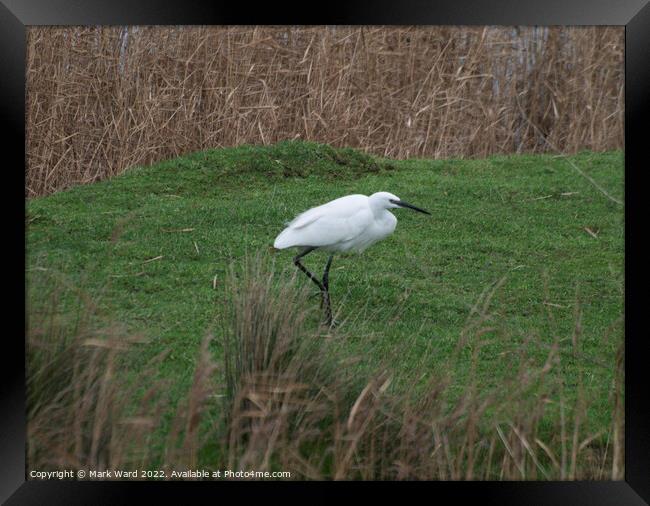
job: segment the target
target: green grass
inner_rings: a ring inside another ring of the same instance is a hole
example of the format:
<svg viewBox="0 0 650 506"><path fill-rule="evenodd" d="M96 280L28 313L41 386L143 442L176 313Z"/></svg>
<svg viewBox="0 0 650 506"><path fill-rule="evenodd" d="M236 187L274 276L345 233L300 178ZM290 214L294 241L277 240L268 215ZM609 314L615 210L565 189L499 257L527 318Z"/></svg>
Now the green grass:
<svg viewBox="0 0 650 506"><path fill-rule="evenodd" d="M125 323L131 332L144 332L149 339L129 365L136 371L163 349L173 350L160 365L159 376L174 379L172 397L180 398L190 385L200 341L210 328L218 332L223 305L223 283L230 263L258 251L270 256L273 239L298 212L346 194L388 191L431 212L431 217L405 210L397 210L398 224L395 233L360 256L335 257L331 273L331 293L346 337L336 344L358 360L360 376L389 361L397 376L394 389L413 376L423 380L450 357L473 306L483 292L505 277L492 302L494 336L499 337L481 351L478 374L486 387L497 385L517 364L516 348L531 335L541 364L555 335L560 337L567 396L575 393L579 371L587 371L585 388L592 399L587 423L595 429L606 428L611 419L610 393L621 326L608 330L623 314L623 210L576 173L563 157L547 155L498 156L479 160L380 160L353 151L304 142L285 142L269 147L246 146L196 153L149 167L133 169L120 177L27 202L27 255L28 309L43 302L36 278L46 269L60 272L70 286L82 286L107 318ZM569 158L616 198L623 198L623 153L584 153ZM574 356L572 340L576 319L576 299L581 312L580 354ZM305 264L319 273L327 257L318 251L306 257ZM469 370L470 353L458 366L456 379L459 391ZM276 264L291 266L292 251L274 253ZM314 313L318 312L318 298L314 298Z"/></svg>

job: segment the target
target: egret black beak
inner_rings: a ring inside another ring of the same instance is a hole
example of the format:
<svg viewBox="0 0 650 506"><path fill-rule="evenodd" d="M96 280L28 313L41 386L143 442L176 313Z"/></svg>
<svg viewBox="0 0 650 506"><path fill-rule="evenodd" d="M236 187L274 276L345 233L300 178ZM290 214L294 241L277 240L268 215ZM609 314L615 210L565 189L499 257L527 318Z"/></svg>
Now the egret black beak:
<svg viewBox="0 0 650 506"><path fill-rule="evenodd" d="M401 200L393 200L391 199L390 201L395 204L401 207L412 209L421 213L423 213L428 215L432 214L427 211L423 209L417 207Z"/></svg>

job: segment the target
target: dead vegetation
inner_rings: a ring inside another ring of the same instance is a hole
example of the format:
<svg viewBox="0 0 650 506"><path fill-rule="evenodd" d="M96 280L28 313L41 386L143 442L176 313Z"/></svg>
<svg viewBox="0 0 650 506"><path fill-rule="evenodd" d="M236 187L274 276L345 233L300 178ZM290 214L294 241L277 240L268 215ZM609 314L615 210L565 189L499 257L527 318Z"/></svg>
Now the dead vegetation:
<svg viewBox="0 0 650 506"><path fill-rule="evenodd" d="M373 154L395 158L420 157L434 158L481 157L495 153L603 151L623 148L623 27L156 27L30 27L27 32L27 197L49 194L71 186L108 178L126 169L202 149L243 144L269 144L295 138L358 148Z"/></svg>

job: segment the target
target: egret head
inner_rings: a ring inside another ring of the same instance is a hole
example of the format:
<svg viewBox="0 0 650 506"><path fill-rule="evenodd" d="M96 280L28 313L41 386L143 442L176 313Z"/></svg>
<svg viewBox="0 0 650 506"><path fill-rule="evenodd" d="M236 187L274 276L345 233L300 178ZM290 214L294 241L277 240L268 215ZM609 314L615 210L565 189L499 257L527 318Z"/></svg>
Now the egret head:
<svg viewBox="0 0 650 506"><path fill-rule="evenodd" d="M370 199L373 205L386 209L402 207L407 208L426 214L431 214L427 211L417 207L402 200L392 193L386 192L377 192L370 196Z"/></svg>

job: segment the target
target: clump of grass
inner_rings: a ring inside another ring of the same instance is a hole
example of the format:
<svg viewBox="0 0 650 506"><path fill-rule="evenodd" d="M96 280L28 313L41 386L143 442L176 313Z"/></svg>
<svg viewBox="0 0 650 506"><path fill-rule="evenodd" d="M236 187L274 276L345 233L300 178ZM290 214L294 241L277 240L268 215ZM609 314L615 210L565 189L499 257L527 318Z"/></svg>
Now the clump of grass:
<svg viewBox="0 0 650 506"><path fill-rule="evenodd" d="M223 342L225 371L229 403L234 401L235 393L241 384L261 374L268 375L281 375L287 371L301 344L301 338L305 332L308 318L304 302L309 296L304 284L300 285L293 279L286 283L279 283L275 270L266 268L258 256L255 260L247 259L244 270L240 275L232 265L226 289L227 311L226 321L231 325L224 328L224 338Z"/></svg>
<svg viewBox="0 0 650 506"><path fill-rule="evenodd" d="M276 177L305 177L316 175L328 178L352 178L369 173L379 172L384 162L375 156L349 148L337 148L324 144L296 140L284 141L254 150L254 146L245 145L234 148L228 160L222 164L218 157L212 159L209 155L220 155L220 149L207 152L204 163L207 168L214 167L224 174L238 176L244 179L255 177L271 178Z"/></svg>
<svg viewBox="0 0 650 506"><path fill-rule="evenodd" d="M240 272L232 266L226 288L227 314L223 328L223 352L225 369L228 463L231 468L253 468L262 471L270 469L272 463L289 453L277 452L291 441L291 448L295 449L302 439L293 429L306 423L305 409L321 396L318 385L329 377L327 367L332 361L321 362L318 357L324 357L325 337L318 327L313 328L314 319L309 307L309 291L305 283L299 284L294 273L279 272L259 255L253 258L247 258Z"/></svg>

